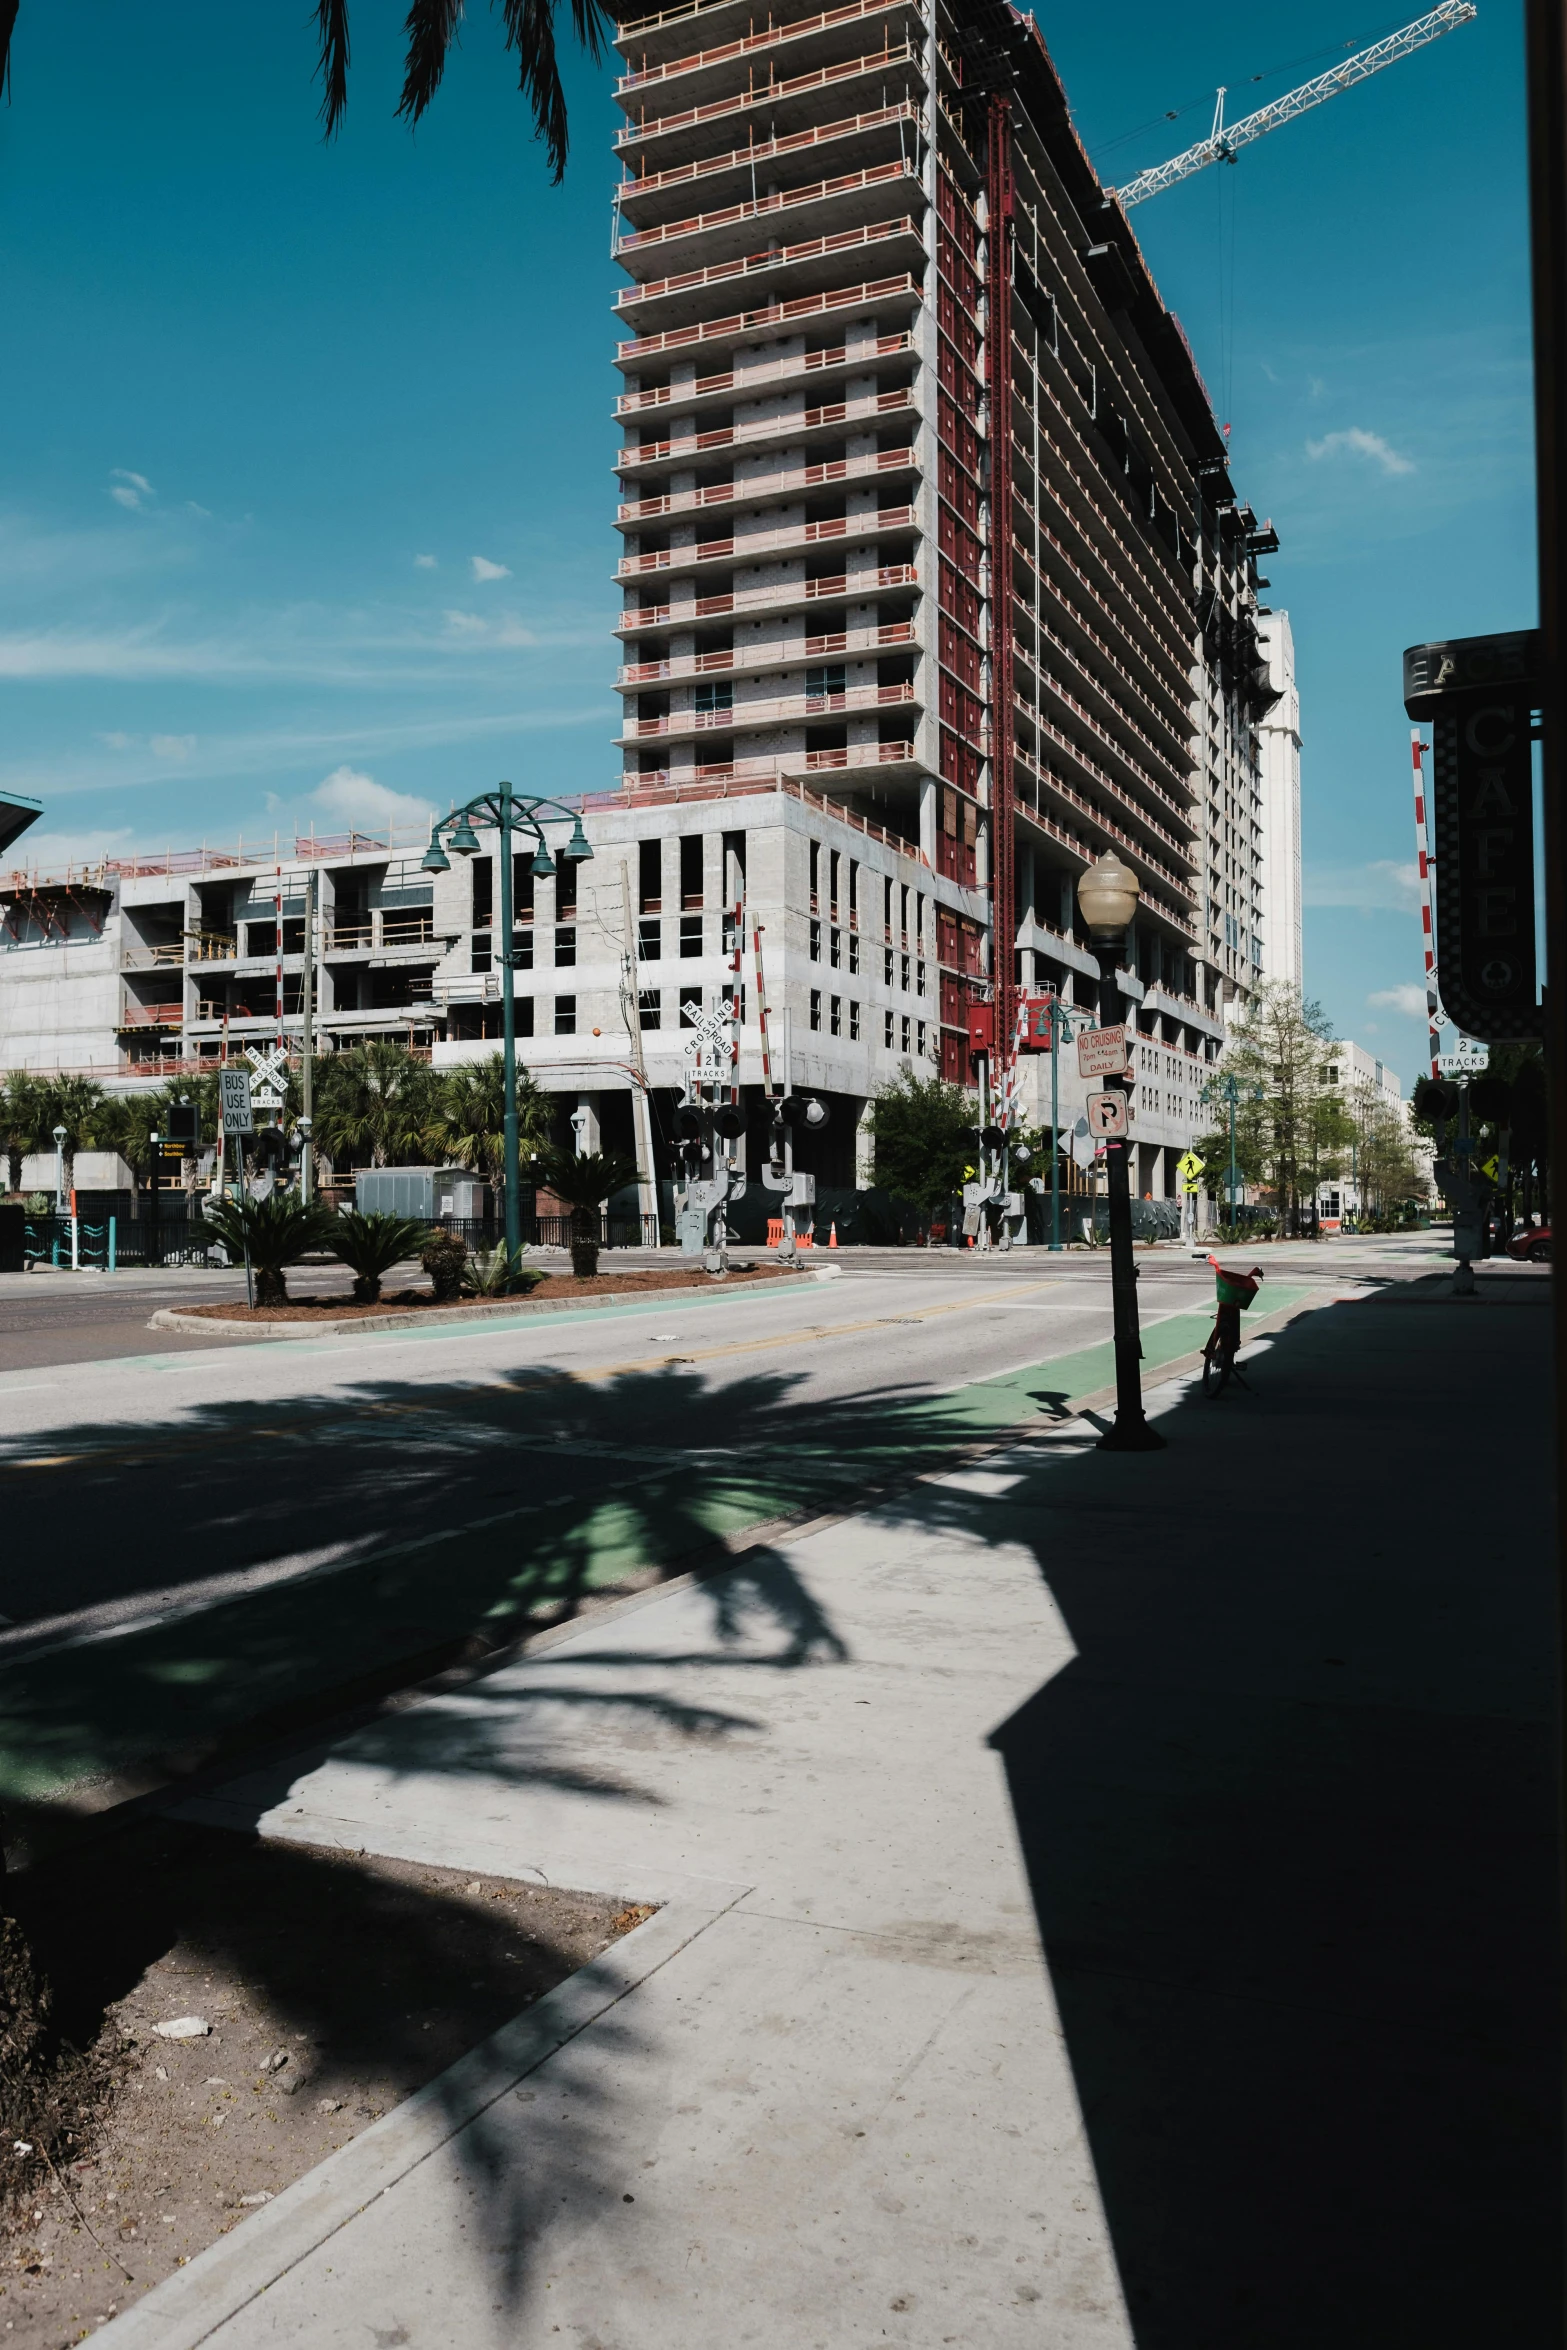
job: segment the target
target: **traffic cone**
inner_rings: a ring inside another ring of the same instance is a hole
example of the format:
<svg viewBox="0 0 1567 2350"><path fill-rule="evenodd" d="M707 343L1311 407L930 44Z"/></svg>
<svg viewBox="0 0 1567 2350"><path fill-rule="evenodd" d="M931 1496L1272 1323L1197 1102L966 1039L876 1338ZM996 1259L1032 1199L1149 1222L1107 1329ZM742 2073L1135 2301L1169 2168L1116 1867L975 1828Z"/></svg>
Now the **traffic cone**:
<svg viewBox="0 0 1567 2350"><path fill-rule="evenodd" d="M836 1249L839 1245L837 1240L835 1219L830 1222L829 1249Z"/></svg>

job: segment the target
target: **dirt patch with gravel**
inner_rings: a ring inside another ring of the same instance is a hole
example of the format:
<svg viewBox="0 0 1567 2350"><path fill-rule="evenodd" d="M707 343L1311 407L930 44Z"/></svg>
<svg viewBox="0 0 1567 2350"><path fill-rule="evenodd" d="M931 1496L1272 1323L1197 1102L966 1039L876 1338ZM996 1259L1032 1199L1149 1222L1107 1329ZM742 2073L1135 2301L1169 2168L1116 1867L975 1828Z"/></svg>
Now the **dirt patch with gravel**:
<svg viewBox="0 0 1567 2350"><path fill-rule="evenodd" d="M314 1322L324 1318L349 1320L403 1310L412 1314L458 1310L486 1300L438 1300L427 1290L405 1289L384 1294L376 1304L356 1305L350 1295L293 1299L287 1305L249 1308L242 1302L230 1300L179 1308L180 1314L221 1321ZM579 1279L569 1273L545 1275L516 1302L567 1303L584 1295L678 1289L712 1289L720 1280L697 1268L606 1273ZM791 1270L774 1264L731 1267L725 1286L778 1278Z"/></svg>
<svg viewBox="0 0 1567 2350"><path fill-rule="evenodd" d="M59 2350L84 2338L651 1913L600 1897L154 1820L13 1880L13 1906L55 1996L54 2026L65 2045L92 2052L94 2092L47 2163L15 2156L8 2128L0 2166L0 2339L36 2350Z"/></svg>

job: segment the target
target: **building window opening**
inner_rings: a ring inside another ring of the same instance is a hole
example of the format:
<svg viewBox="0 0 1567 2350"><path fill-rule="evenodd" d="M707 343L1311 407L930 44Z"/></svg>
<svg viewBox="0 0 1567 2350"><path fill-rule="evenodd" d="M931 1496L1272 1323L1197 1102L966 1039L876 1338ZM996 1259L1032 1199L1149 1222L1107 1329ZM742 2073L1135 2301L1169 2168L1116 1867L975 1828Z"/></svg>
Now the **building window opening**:
<svg viewBox="0 0 1567 2350"><path fill-rule="evenodd" d="M576 1034L576 998L572 996L557 996L554 1005L554 1033L558 1036L570 1036Z"/></svg>

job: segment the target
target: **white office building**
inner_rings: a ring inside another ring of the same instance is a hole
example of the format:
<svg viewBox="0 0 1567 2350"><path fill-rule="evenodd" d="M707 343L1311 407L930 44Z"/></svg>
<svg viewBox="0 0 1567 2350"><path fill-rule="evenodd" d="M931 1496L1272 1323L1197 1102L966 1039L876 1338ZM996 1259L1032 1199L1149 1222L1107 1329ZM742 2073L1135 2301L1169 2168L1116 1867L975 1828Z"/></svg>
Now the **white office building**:
<svg viewBox="0 0 1567 2350"><path fill-rule="evenodd" d="M1261 609L1257 621L1258 646L1267 664L1269 688L1277 697L1257 720L1261 815L1261 978L1303 987L1300 713L1289 613Z"/></svg>

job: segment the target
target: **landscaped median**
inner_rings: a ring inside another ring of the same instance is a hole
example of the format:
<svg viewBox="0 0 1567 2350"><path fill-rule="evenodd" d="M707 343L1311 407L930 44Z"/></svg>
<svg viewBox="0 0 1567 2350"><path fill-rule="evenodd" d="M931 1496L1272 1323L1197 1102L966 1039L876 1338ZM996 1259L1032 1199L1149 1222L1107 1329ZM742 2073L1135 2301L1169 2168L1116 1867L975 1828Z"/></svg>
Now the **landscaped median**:
<svg viewBox="0 0 1567 2350"><path fill-rule="evenodd" d="M309 1337L336 1330L380 1330L439 1321L440 1325L501 1315L538 1314L636 1303L649 1292L690 1289L714 1296L738 1288L769 1288L837 1274L837 1266L787 1268L771 1263L734 1268L722 1276L696 1266L579 1277L569 1273L547 1274L530 1283L525 1293L507 1297L439 1299L430 1290L403 1290L370 1305L357 1305L351 1298L319 1297L261 1308L228 1299L197 1307L161 1309L150 1318L149 1327L215 1334L289 1338Z"/></svg>

